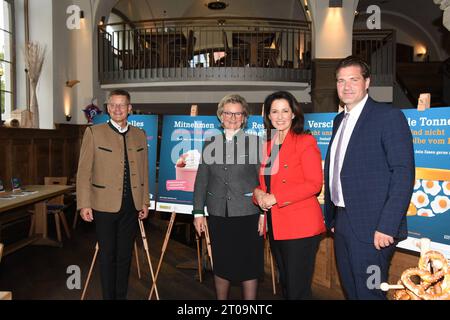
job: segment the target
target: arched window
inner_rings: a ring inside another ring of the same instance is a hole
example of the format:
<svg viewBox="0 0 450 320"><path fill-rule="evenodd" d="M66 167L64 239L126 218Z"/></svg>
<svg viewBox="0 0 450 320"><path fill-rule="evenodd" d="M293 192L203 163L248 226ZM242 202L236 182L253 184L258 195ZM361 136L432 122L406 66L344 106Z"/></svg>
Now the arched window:
<svg viewBox="0 0 450 320"><path fill-rule="evenodd" d="M0 103L2 116L1 119L9 118L14 105L14 73L15 69L14 56L14 19L13 0L0 0L0 81Z"/></svg>

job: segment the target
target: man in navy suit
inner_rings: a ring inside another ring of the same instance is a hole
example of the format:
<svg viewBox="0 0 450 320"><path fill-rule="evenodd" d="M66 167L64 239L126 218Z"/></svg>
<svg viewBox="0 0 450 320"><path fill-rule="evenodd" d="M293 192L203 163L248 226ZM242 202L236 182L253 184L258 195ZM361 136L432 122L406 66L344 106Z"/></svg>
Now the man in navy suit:
<svg viewBox="0 0 450 320"><path fill-rule="evenodd" d="M333 132L325 163L325 219L327 227L333 232L337 265L344 291L349 299L386 299L379 287L379 283L387 281L389 265L397 243L407 237L406 213L413 190L415 170L412 137L408 124L402 112L389 105L375 102L368 95L370 80L370 69L366 62L354 56L350 56L340 61L336 70L337 90L339 98L345 105L345 110L334 117Z"/></svg>

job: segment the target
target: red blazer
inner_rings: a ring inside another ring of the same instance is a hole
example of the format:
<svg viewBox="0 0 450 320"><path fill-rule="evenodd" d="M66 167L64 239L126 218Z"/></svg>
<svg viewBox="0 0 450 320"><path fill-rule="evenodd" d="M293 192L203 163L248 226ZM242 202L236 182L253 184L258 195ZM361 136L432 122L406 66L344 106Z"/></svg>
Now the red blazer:
<svg viewBox="0 0 450 320"><path fill-rule="evenodd" d="M317 235L325 232L325 226L321 208L316 196L320 193L323 183L323 176L321 155L314 137L306 134L299 135L289 132L284 141L271 172L271 192L278 202L271 209L274 240L283 240L303 238ZM260 185L257 187L265 191L267 190L263 172L269 156L265 155L261 167L259 178ZM264 150L270 151L276 138L266 144Z"/></svg>

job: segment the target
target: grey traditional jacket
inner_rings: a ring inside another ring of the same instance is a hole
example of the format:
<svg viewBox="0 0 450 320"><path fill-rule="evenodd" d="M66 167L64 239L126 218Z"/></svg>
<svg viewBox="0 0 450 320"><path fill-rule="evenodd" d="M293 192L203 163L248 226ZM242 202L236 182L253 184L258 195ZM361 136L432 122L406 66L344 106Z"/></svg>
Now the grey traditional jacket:
<svg viewBox="0 0 450 320"><path fill-rule="evenodd" d="M259 153L261 149L260 139L256 136L246 134L241 130L229 141L226 140L224 135L217 135L206 141L202 153L202 158L197 172L194 190L194 207L193 214L204 214L204 207L206 203L208 215L225 217L228 210L228 217L244 216L256 214L260 213L260 209L252 202L253 189L259 185L258 177L260 165L260 161Z"/></svg>

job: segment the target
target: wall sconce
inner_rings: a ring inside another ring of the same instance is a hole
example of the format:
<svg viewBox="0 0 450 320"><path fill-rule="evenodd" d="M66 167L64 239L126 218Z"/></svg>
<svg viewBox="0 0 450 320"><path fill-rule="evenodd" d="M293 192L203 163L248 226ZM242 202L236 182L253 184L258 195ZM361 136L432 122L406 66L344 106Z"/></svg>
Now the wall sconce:
<svg viewBox="0 0 450 320"><path fill-rule="evenodd" d="M84 11L82 10L80 10L80 19L84 19Z"/></svg>
<svg viewBox="0 0 450 320"><path fill-rule="evenodd" d="M426 55L427 51L427 49L423 46L422 45L420 46L416 49L416 55L418 58L422 58Z"/></svg>
<svg viewBox="0 0 450 320"><path fill-rule="evenodd" d="M332 8L342 8L343 4L343 0L329 0L329 7Z"/></svg>
<svg viewBox="0 0 450 320"><path fill-rule="evenodd" d="M100 20L99 25L101 26L105 24L106 18L105 16L102 16Z"/></svg>
<svg viewBox="0 0 450 320"><path fill-rule="evenodd" d="M65 117L67 122L69 122L71 119L73 117L69 114L68 113Z"/></svg>
<svg viewBox="0 0 450 320"><path fill-rule="evenodd" d="M81 81L78 80L70 80L66 81L66 87L72 88L73 87L78 83Z"/></svg>

